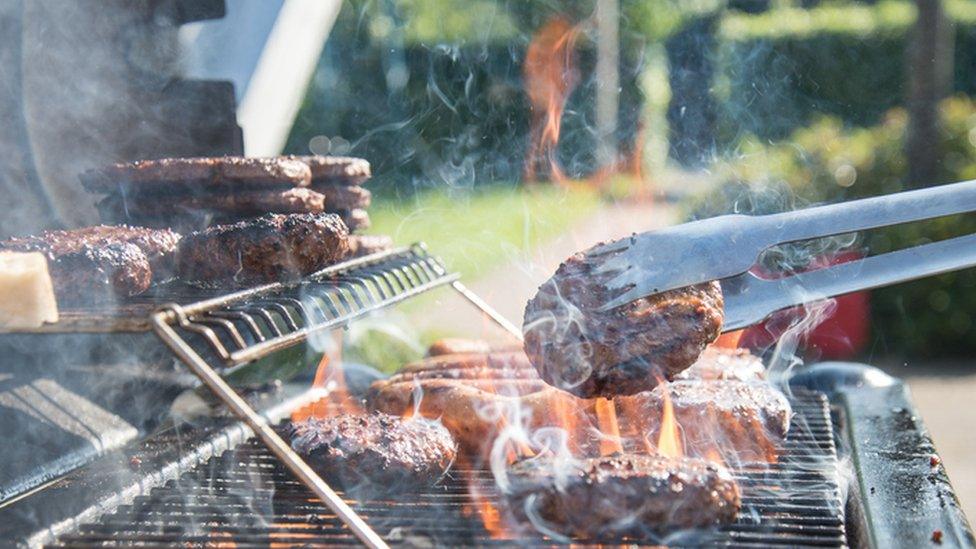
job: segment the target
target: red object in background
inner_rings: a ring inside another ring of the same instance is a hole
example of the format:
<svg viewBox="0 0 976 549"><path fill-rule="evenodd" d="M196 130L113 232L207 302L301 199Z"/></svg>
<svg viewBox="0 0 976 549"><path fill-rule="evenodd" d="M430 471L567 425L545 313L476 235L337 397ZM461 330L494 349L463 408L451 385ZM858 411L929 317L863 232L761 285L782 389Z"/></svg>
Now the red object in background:
<svg viewBox="0 0 976 549"><path fill-rule="evenodd" d="M804 337L801 343L805 350L804 354L811 358L839 360L854 358L866 347L869 336L869 323L870 308L868 292L858 292L834 298L835 305L826 318ZM776 342L790 323L783 321L802 312L798 308L778 314L759 325L746 329L739 340L739 346L755 350L766 349ZM853 261L865 256L860 252L850 251L815 259L807 270L814 270L828 266Z"/></svg>

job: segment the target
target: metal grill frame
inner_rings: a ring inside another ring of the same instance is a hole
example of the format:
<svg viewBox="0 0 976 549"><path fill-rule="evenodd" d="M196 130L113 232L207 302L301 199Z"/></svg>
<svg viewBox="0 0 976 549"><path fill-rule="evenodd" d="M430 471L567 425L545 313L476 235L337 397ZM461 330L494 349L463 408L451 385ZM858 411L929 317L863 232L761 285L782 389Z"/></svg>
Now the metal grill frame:
<svg viewBox="0 0 976 549"><path fill-rule="evenodd" d="M449 272L439 259L429 253L422 242L407 248L400 248L356 259L324 269L294 283L275 283L188 305L168 304L153 313L150 320L153 330L163 342L258 438L293 474L334 512L367 547L387 548L385 541L277 434L264 417L253 409L222 377L231 368L251 362L270 354L305 342L312 334L342 327L371 312L385 308L432 289L448 284L470 303L515 337L521 340L521 332L459 281L459 274ZM204 355L215 357L221 364L214 368ZM228 350L228 342L233 343L237 349Z"/></svg>
<svg viewBox="0 0 976 549"><path fill-rule="evenodd" d="M356 259L323 269L297 282L269 284L187 305L165 304L152 314L151 323L158 334L161 323L173 327L179 338L200 350L201 344L205 347L204 355L211 355L223 369L249 363L305 341L313 334L340 327L371 312L385 308L437 287L456 281L460 275L450 272L439 259L428 253L424 244L416 244L408 248L400 248Z"/></svg>

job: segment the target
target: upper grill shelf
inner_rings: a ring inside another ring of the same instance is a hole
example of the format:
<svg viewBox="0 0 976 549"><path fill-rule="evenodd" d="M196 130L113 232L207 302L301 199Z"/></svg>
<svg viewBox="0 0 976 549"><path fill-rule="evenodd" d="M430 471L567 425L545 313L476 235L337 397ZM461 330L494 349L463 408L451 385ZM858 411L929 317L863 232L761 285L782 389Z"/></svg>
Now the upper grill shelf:
<svg viewBox="0 0 976 549"><path fill-rule="evenodd" d="M153 322L168 324L177 336L200 353L227 367L242 365L302 342L315 333L344 326L353 320L369 313L389 306L436 287L456 281L459 275L450 272L438 258L430 254L421 243L407 248L401 248L357 259L326 268L295 283L275 283L186 305L167 304L153 315Z"/></svg>

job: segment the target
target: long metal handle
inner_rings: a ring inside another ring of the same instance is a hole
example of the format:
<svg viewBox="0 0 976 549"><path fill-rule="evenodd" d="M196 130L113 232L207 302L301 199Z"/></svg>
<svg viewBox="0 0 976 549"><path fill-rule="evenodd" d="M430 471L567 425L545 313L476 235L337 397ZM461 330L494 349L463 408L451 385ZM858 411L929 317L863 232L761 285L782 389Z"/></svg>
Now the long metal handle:
<svg viewBox="0 0 976 549"><path fill-rule="evenodd" d="M913 222L976 210L976 180L962 182L868 198L770 215L757 217L771 239L775 242L789 242L873 229L881 227Z"/></svg>
<svg viewBox="0 0 976 549"><path fill-rule="evenodd" d="M766 280L749 273L721 281L726 295L725 305L726 318L723 330L729 331L743 328L762 321L775 311L833 296L890 285L976 266L976 235L968 235L887 253L779 279Z"/></svg>
<svg viewBox="0 0 976 549"><path fill-rule="evenodd" d="M292 450L288 444L275 433L264 417L260 415L242 398L208 365L204 359L185 343L166 321L167 312L157 312L152 317L153 328L163 341L219 399L225 403L237 417L246 423L266 446L350 528L360 541L370 548L388 548L386 542L351 508L342 499L339 495Z"/></svg>

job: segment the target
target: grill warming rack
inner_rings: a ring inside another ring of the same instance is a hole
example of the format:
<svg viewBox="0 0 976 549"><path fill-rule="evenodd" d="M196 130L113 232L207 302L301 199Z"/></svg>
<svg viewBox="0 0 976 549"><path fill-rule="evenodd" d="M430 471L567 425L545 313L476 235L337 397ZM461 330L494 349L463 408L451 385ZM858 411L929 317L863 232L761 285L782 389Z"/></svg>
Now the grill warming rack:
<svg viewBox="0 0 976 549"><path fill-rule="evenodd" d="M76 532L60 538L54 547L69 548L139 546L168 546L199 547L225 544L241 548L264 547L275 544L304 546L353 545L356 541L337 515L314 499L303 484L294 480L275 458L257 441L251 440L208 461L93 522L81 525ZM771 465L744 465L732 471L743 490L743 509L736 522L688 543L728 547L845 547L849 543L845 530L844 506L829 408L823 393L798 390L791 397L796 423L784 443L779 463ZM502 499L488 470L455 470L437 486L395 498L373 499L356 504L356 510L392 544L444 546L554 546L554 542L537 534L511 531L495 536L484 527L477 510L479 502L489 502L499 510ZM654 545L654 540L629 538L586 541L590 543ZM472 500L471 493L476 491L481 499Z"/></svg>
<svg viewBox="0 0 976 549"><path fill-rule="evenodd" d="M370 547L386 547L386 542L316 473L306 464L274 430L222 377L237 367L302 343L315 334L343 327L356 319L430 290L448 284L465 299L515 337L521 339L520 331L459 281L459 275L450 272L439 259L429 253L421 242L410 247L383 252L331 266L294 283L274 283L187 305L166 304L151 315L150 324L162 341L236 416L247 424L264 445L347 525L361 542Z"/></svg>

